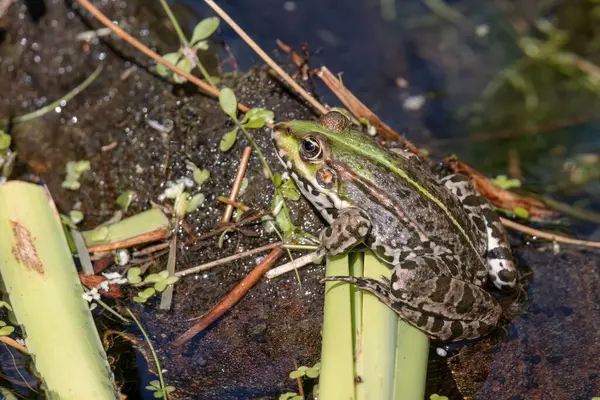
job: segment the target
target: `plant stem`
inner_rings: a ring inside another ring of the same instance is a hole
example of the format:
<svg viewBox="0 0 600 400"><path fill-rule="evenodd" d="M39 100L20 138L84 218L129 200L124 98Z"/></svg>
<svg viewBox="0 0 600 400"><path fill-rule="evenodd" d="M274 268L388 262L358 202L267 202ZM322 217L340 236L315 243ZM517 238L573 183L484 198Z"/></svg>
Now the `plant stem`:
<svg viewBox="0 0 600 400"><path fill-rule="evenodd" d="M328 399L345 399L350 400L356 398L354 381L356 372L354 368L353 340L351 295L351 288L349 284L339 282L329 281L325 283L325 293L324 316L322 331L322 341L321 364L319 383L319 398ZM326 276L345 276L349 275L348 257L327 258L326 271Z"/></svg>
<svg viewBox="0 0 600 400"><path fill-rule="evenodd" d="M255 150L263 166L267 172L268 176L274 185L275 185L274 177L269 165L267 162L261 149L256 142L253 137L239 121L236 117L234 121L238 128L242 131L246 138L251 144Z"/></svg>
<svg viewBox="0 0 600 400"><path fill-rule="evenodd" d="M52 103L30 113L15 117L10 121L14 124L26 122L42 116L50 111L54 110L58 107L74 98L78 94L84 90L93 83L103 69L103 65L100 65L97 69L79 85L62 97ZM0 126L4 126L8 124L10 118L0 118Z"/></svg>
<svg viewBox="0 0 600 400"><path fill-rule="evenodd" d="M176 32L178 36L182 46L186 47L190 47L190 44L185 35L182 29L171 10L166 0L160 0L161 4L163 7Z"/></svg>
<svg viewBox="0 0 600 400"><path fill-rule="evenodd" d="M208 72L197 57L196 50L192 48L190 43L187 39L182 29L171 10L166 0L160 0L161 4L162 5L178 36L182 47L193 50L189 52L193 54L193 60L192 60L204 78L208 83L213 88L217 89ZM185 53L184 56L188 56Z"/></svg>
<svg viewBox="0 0 600 400"><path fill-rule="evenodd" d="M153 346L148 335L138 319L136 317L128 307L126 310L132 318L142 333L147 343L153 357L156 367L157 372L163 393L163 398L166 400L168 399L168 396L163 377L162 372L158 358Z"/></svg>
<svg viewBox="0 0 600 400"><path fill-rule="evenodd" d="M121 320L122 322L126 323L130 323L130 321L125 318L118 313L100 299L97 299L96 302L98 304L106 310Z"/></svg>

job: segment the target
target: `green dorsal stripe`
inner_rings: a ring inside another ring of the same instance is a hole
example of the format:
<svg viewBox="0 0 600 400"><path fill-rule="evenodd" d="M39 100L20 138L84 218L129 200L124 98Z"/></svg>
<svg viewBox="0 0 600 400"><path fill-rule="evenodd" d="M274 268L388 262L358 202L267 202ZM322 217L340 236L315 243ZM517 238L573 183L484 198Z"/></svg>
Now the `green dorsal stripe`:
<svg viewBox="0 0 600 400"><path fill-rule="evenodd" d="M341 145L349 148L354 152L379 163L399 176L416 189L421 194L430 200L442 210L461 233L478 256L480 256L474 244L464 229L454 217L445 205L416 181L410 178L406 172L398 167L386 158L391 154L377 147L374 143L369 146L364 146L364 141L362 142L363 146L357 146L356 141L344 136L344 133L338 134L332 134L326 131L322 132L331 140L338 141ZM373 157L377 155L368 150L373 148L378 153L386 153L379 157ZM371 140L366 138L364 140Z"/></svg>

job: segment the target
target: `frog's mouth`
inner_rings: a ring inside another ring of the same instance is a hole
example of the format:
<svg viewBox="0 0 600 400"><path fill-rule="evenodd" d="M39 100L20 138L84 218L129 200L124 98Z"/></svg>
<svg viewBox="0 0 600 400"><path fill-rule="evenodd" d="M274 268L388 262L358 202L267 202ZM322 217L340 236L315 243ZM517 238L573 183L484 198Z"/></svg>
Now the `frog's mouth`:
<svg viewBox="0 0 600 400"><path fill-rule="evenodd" d="M279 160L284 167L291 170L293 167L289 151L286 148L285 137L282 133L284 128L280 124L276 124L273 129L271 137L276 151L276 155Z"/></svg>

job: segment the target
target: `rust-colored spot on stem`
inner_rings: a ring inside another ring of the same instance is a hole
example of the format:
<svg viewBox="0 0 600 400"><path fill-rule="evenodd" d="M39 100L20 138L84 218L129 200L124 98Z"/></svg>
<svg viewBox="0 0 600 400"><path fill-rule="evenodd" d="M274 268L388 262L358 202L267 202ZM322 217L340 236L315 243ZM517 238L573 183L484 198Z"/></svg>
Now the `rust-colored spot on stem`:
<svg viewBox="0 0 600 400"><path fill-rule="evenodd" d="M42 264L38 257L36 249L30 231L20 223L15 221L10 221L12 226L13 235L15 244L12 250L12 253L19 263L20 262L26 268L34 271L40 274L44 274L44 269Z"/></svg>

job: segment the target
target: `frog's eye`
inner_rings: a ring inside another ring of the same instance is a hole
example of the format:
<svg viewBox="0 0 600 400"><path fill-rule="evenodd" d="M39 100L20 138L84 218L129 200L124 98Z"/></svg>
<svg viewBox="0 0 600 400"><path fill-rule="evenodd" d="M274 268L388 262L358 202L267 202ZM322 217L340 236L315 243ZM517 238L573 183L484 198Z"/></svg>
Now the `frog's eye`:
<svg viewBox="0 0 600 400"><path fill-rule="evenodd" d="M300 146L300 154L303 161L314 161L318 160L322 158L323 152L322 147L320 143L316 138L310 136L305 138L304 138Z"/></svg>

